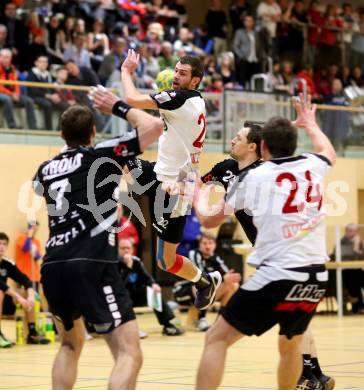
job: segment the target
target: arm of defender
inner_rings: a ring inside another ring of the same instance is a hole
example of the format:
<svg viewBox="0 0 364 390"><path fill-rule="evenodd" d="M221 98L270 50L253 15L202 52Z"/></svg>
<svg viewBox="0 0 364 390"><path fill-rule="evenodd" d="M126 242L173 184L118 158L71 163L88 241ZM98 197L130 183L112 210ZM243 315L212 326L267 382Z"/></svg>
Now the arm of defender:
<svg viewBox="0 0 364 390"><path fill-rule="evenodd" d="M126 103L135 108L146 109L158 109L157 104L149 95L140 93L135 87L133 82L132 75L136 69L138 65L139 61L139 54L136 54L134 50L129 50L128 55L121 67L121 80L124 92L124 95Z"/></svg>
<svg viewBox="0 0 364 390"><path fill-rule="evenodd" d="M311 104L311 95L308 95L306 102L302 93L299 96L299 100L293 96L292 103L296 111L297 115L297 119L293 123L294 126L299 127L304 129L306 133L309 137L313 145L315 153L319 154L327 158L331 163L331 165L334 165L336 158L336 153L334 148L327 136L324 134L318 125L315 118L316 106Z"/></svg>

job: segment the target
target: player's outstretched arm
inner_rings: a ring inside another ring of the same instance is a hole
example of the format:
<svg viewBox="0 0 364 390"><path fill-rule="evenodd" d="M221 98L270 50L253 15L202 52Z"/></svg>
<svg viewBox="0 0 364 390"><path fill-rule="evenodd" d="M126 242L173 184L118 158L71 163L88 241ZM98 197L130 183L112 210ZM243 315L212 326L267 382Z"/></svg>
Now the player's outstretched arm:
<svg viewBox="0 0 364 390"><path fill-rule="evenodd" d="M317 124L315 115L316 111L316 105L311 103L311 95L307 95L307 99L305 101L303 94L299 94L299 100L295 97L292 98L292 103L296 111L297 115L297 119L293 123L294 126L304 129L310 138L314 148L315 153L325 156L331 163L333 166L336 160L336 153L334 148L327 136L325 135Z"/></svg>
<svg viewBox="0 0 364 390"><path fill-rule="evenodd" d="M139 54L136 54L134 50L128 50L128 55L121 67L121 80L124 92L124 96L126 103L135 108L146 109L157 109L157 103L147 94L142 94L135 88L132 76L136 69L138 65L139 61Z"/></svg>

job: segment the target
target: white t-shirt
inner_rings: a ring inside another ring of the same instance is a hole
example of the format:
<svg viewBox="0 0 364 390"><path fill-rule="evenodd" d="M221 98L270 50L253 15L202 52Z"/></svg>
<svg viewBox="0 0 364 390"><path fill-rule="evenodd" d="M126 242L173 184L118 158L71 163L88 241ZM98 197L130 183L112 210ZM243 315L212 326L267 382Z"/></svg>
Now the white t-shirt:
<svg viewBox="0 0 364 390"><path fill-rule="evenodd" d="M159 181L176 181L182 172L187 173L198 167L199 159L203 147L206 130L206 112L204 100L199 92L194 90L181 90L177 91L171 90L151 95L152 99L157 103L161 117L165 120L166 128L159 140L157 161L154 170Z"/></svg>
<svg viewBox="0 0 364 390"><path fill-rule="evenodd" d="M273 159L250 171L236 182L227 197L227 202L237 210L243 209L253 216L253 222L258 232L254 248L247 262L256 267L263 265L286 269L302 267L317 264L324 264L327 260L325 218L323 207L322 195L325 177L330 169L330 163L324 156L309 153L294 157Z"/></svg>
<svg viewBox="0 0 364 390"><path fill-rule="evenodd" d="M257 16L262 19L262 25L267 28L270 34L271 38L275 38L276 34L277 22L275 21L270 20L270 16L280 15L281 14L281 10L280 6L276 3L269 5L264 2L261 2L258 7L257 10Z"/></svg>

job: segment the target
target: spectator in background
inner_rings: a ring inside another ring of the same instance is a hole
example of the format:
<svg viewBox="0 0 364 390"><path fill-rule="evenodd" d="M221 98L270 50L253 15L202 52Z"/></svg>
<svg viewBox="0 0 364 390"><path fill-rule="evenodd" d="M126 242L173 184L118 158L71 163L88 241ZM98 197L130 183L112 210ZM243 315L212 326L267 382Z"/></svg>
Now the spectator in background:
<svg viewBox="0 0 364 390"><path fill-rule="evenodd" d="M161 288L147 271L144 266L140 258L133 256L133 244L131 240L127 238L119 240L118 246L119 260L120 260L119 267L121 276L130 295L134 307L145 306L147 302L146 298L147 294L146 290L147 286L151 287L156 293L161 293ZM156 316L160 325L163 326L162 334L169 336L178 336L184 333L171 322L175 317L172 311L162 297L162 311L154 310ZM140 336L143 338L147 336L144 332L140 332Z"/></svg>
<svg viewBox="0 0 364 390"><path fill-rule="evenodd" d="M218 71L222 78L222 83L223 81L224 88L228 88L230 89L234 88L234 85L236 81L235 67L234 58L234 54L231 52L226 52L221 54L218 60Z"/></svg>
<svg viewBox="0 0 364 390"><path fill-rule="evenodd" d="M353 299L352 307L353 313L364 314L364 302L361 289L364 288L364 271L361 269L348 269L342 271L344 287L346 288ZM362 260L364 255L364 247L359 232L359 228L357 224L351 223L345 227L345 234L341 241L341 255L343 261ZM335 259L335 250L333 255L331 255L332 259Z"/></svg>
<svg viewBox="0 0 364 390"><path fill-rule="evenodd" d="M60 41L61 51L63 52L72 46L73 42L75 25L75 19L72 17L68 16L65 20L64 24L60 31Z"/></svg>
<svg viewBox="0 0 364 390"><path fill-rule="evenodd" d="M76 104L76 99L71 89L58 89L57 92L61 100L61 102L65 102L69 105L73 105ZM67 81L68 77L68 73L67 69L63 66L59 68L58 68L56 72L56 82L54 83L61 85L65 85Z"/></svg>
<svg viewBox="0 0 364 390"><path fill-rule="evenodd" d="M16 240L15 254L15 258L16 264L20 271L26 275L30 280L33 284L34 289L39 292L40 282L40 265L42 257L42 248L40 242L36 237L39 226L38 222L35 221L28 223L27 232L19 235Z"/></svg>
<svg viewBox="0 0 364 390"><path fill-rule="evenodd" d="M201 233L201 225L196 215L194 208L192 208L191 213L187 216L183 234L182 240L178 247L177 252L179 255L187 257L190 251L198 247L198 241L200 237Z"/></svg>
<svg viewBox="0 0 364 390"><path fill-rule="evenodd" d="M48 58L48 50L46 46L45 37L45 30L43 30L36 35L35 36L33 42L29 44L29 48L28 46L29 51L27 59L27 70L31 69L35 62L38 57L43 56Z"/></svg>
<svg viewBox="0 0 364 390"><path fill-rule="evenodd" d="M281 18L281 7L277 4L275 0L265 0L259 3L257 10L257 18L261 20L262 24L268 31L271 39L272 45L273 57L277 56L276 55L277 47L276 39L277 23Z"/></svg>
<svg viewBox="0 0 364 390"><path fill-rule="evenodd" d="M344 32L342 36L345 47L345 61L347 64L351 63L350 60L351 49L353 32L359 31L359 25L355 19L351 4L349 3L344 3L342 6L342 11L341 18L343 22L343 27L346 31Z"/></svg>
<svg viewBox="0 0 364 390"><path fill-rule="evenodd" d="M237 30L241 28L244 28L244 24L243 21L245 16L249 14L251 14L251 5L245 0L233 0L230 2L229 9L229 16L232 26L233 34Z"/></svg>
<svg viewBox="0 0 364 390"><path fill-rule="evenodd" d="M323 131L328 137L335 147L336 150L340 150L342 151L345 146L346 141L350 127L349 116L349 112L329 110L324 112L322 128ZM332 81L331 90L332 90L331 94L325 97L324 103L331 105L342 106L348 105L347 104L346 98L343 93L343 88L341 80L336 78Z"/></svg>
<svg viewBox="0 0 364 390"><path fill-rule="evenodd" d="M51 15L49 22L46 27L46 45L47 49L50 59L50 64L63 64L63 57L61 49L61 33L60 20L57 15Z"/></svg>
<svg viewBox="0 0 364 390"><path fill-rule="evenodd" d="M154 55L154 46L144 44L140 46L139 55L140 53L141 62L144 62L144 66L143 83L146 88L152 88L156 78L160 70L159 64L157 59Z"/></svg>
<svg viewBox="0 0 364 390"><path fill-rule="evenodd" d="M360 14L359 25L359 31L358 31L353 34L351 48L351 65L356 67L360 67L363 72L364 70L364 12L363 10Z"/></svg>
<svg viewBox="0 0 364 390"><path fill-rule="evenodd" d="M364 80L363 73L362 69L358 66L357 66L353 69L352 74L350 77L350 83L352 86L363 87L364 85Z"/></svg>
<svg viewBox="0 0 364 390"><path fill-rule="evenodd" d="M221 53L227 51L227 16L224 10L223 11L221 0L210 0L210 6L207 13L205 17L205 22L208 29L208 35L213 38L214 44L214 56L215 62Z"/></svg>
<svg viewBox="0 0 364 390"><path fill-rule="evenodd" d="M66 49L63 56L65 63L69 60L73 60L79 67L91 68L91 62L90 55L86 47L86 35L83 33L77 33L74 38L74 44Z"/></svg>
<svg viewBox="0 0 364 390"><path fill-rule="evenodd" d="M163 41L161 47L161 52L159 56L157 58L160 69L164 70L165 69L169 68L173 70L175 66L179 59L176 55L173 54L173 47L171 43L167 41Z"/></svg>
<svg viewBox="0 0 364 390"><path fill-rule="evenodd" d="M337 10L336 6L331 4L327 6L327 8L324 17L325 22L321 32L320 39L320 51L319 64L323 66L340 61L341 56L340 53L340 48L336 45L337 41L337 37L338 29L343 28L343 23L341 19L337 14Z"/></svg>
<svg viewBox="0 0 364 390"><path fill-rule="evenodd" d="M192 41L193 45L197 47L202 50L205 54L210 55L213 53L214 49L214 42L213 38L211 38L209 34L207 25L206 24L202 24L201 26L194 29L193 32L193 39Z"/></svg>
<svg viewBox="0 0 364 390"><path fill-rule="evenodd" d="M308 43L307 48L307 59L310 65L314 65L316 58L316 53L317 47L321 33L321 30L325 22L324 18L322 14L319 9L319 2L316 0L311 0L307 14L309 24L307 42Z"/></svg>
<svg viewBox="0 0 364 390"><path fill-rule="evenodd" d="M57 92L52 87L46 88L36 87L28 88L28 94L38 106L40 106L44 113L45 123L45 130L53 130L52 118L53 112L55 109L62 112L69 107L67 102L62 101ZM31 70L27 78L27 81L32 82L46 83L53 84L53 79L48 69L48 57L44 56L39 56L35 61L35 65Z"/></svg>
<svg viewBox="0 0 364 390"><path fill-rule="evenodd" d="M297 73L296 78L298 79L297 88L297 93L303 92L304 89L303 84L300 80L301 79L305 80L307 89L307 93L310 94L313 98L317 97L316 88L313 76L314 75L312 66L311 66L307 64Z"/></svg>
<svg viewBox="0 0 364 390"><path fill-rule="evenodd" d="M5 25L0 24L0 50L7 48L9 48L7 44L7 29Z"/></svg>
<svg viewBox="0 0 364 390"><path fill-rule="evenodd" d="M88 33L87 40L87 47L89 51L91 56L91 61L92 67L97 73L100 66L105 56L109 54L110 50L109 45L109 40L108 36L104 33L104 22L101 20L95 20L93 24L93 32Z"/></svg>
<svg viewBox="0 0 364 390"><path fill-rule="evenodd" d="M133 245L133 255L137 255L137 250L140 239L138 230L132 221L130 217L125 216L124 213L123 205L119 203L117 208L118 234L118 241L121 241L123 239L129 239Z"/></svg>
<svg viewBox="0 0 364 390"><path fill-rule="evenodd" d="M177 52L181 49L185 50L186 55L192 55L196 54L197 55L204 54L202 50L196 46L192 44L192 34L188 28L184 27L182 27L179 32L179 39L174 42L173 47L175 52Z"/></svg>
<svg viewBox="0 0 364 390"><path fill-rule="evenodd" d="M344 89L345 88L351 85L350 80L351 72L349 66L343 66L341 72L340 78L342 81Z"/></svg>
<svg viewBox="0 0 364 390"><path fill-rule="evenodd" d="M146 40L147 44L154 48L155 53L158 55L160 54L164 35L164 31L163 26L159 23L152 23L148 26Z"/></svg>
<svg viewBox="0 0 364 390"><path fill-rule="evenodd" d="M248 83L253 75L262 72L262 68L263 62L266 58L267 54L267 37L265 29L257 29L255 26L254 16L248 15L244 19L244 24L245 28L237 30L234 37L233 46L233 50L235 55L236 65L236 74L238 82L244 87L246 87L246 83Z"/></svg>
<svg viewBox="0 0 364 390"><path fill-rule="evenodd" d="M120 73L120 68L123 61L125 61L127 48L126 41L124 38L117 38L114 44L114 47L110 53L105 56L99 68L98 75L102 84L106 85L110 77L115 71ZM117 78L120 80L120 77Z"/></svg>
<svg viewBox="0 0 364 390"><path fill-rule="evenodd" d="M5 7L4 13L4 17L0 19L0 23L7 27L7 44L9 48L11 48L13 55L14 63L20 70L24 70L27 57L29 53L27 49L28 49L28 38L29 32L23 21L17 19L16 14L17 6L13 3L8 3Z"/></svg>
<svg viewBox="0 0 364 390"><path fill-rule="evenodd" d="M21 95L19 85L4 85L0 84L0 101L3 106L4 115L9 128L19 128L20 126L16 124L13 112L14 104L25 107L27 117L28 127L31 129L37 129L34 107L33 100L29 97L25 95ZM10 49L2 49L0 52L0 80L5 80L18 81L18 71L12 63L12 53Z"/></svg>

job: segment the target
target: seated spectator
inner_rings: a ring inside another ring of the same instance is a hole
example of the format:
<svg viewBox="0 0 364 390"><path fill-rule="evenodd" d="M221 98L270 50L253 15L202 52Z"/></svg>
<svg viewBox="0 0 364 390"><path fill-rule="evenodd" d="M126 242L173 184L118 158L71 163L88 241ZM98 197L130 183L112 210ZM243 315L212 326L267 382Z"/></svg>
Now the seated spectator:
<svg viewBox="0 0 364 390"><path fill-rule="evenodd" d="M204 53L209 55L213 54L214 50L214 40L209 35L208 28L206 24L203 24L199 27L194 29L193 32L193 38L192 42L194 46L198 47L199 49L203 50Z"/></svg>
<svg viewBox="0 0 364 390"><path fill-rule="evenodd" d="M157 293L161 293L161 288L147 271L142 262L138 257L132 255L133 248L133 244L130 239L124 239L126 238L120 240L118 244L120 261L119 266L120 272L130 296L134 307L145 306L147 301L146 298L146 287L149 286ZM162 297L162 311L153 310L156 316L160 325L163 326L162 334L169 336L176 336L181 335L184 333L171 322L175 317L172 311Z"/></svg>
<svg viewBox="0 0 364 390"><path fill-rule="evenodd" d="M198 250L192 250L189 254L190 259L201 271L208 272L219 271L223 277L223 281L217 291L215 301L220 302L222 307L225 306L232 296L238 289L241 279L241 275L233 271L235 270L229 270L222 259L215 253L216 247L216 239L209 234L203 233L200 238ZM183 281L181 282L177 282L173 291L174 291L176 301L181 305L192 305L195 297L195 289L190 281ZM199 318L196 324L196 328L201 331L205 331L210 327L206 319L206 310L199 310Z"/></svg>
<svg viewBox="0 0 364 390"><path fill-rule="evenodd" d="M26 111L28 126L31 129L37 129L34 107L33 100L29 97L20 93L20 85L4 85L0 84L0 101L3 106L4 115L9 128L19 128L20 126L16 124L13 112L14 104L25 107ZM2 49L0 52L0 80L7 80L18 81L18 71L12 63L12 53L10 49Z"/></svg>
<svg viewBox="0 0 364 390"><path fill-rule="evenodd" d="M218 73L221 75L223 84L225 88L233 88L236 81L235 67L234 60L234 54L231 52L224 52L226 53L222 53L218 60Z"/></svg>
<svg viewBox="0 0 364 390"><path fill-rule="evenodd" d="M27 319L29 331L27 339L27 344L38 344L41 339L35 328L35 309L34 311L35 293L32 284L28 277L23 273L19 269L11 259L5 256L8 248L9 238L5 233L0 232L0 348L8 348L13 346L14 344L5 337L1 330L1 320L3 305L5 294L9 295L11 297L23 307ZM8 277L15 281L18 285L24 287L23 291L9 287L7 284ZM46 343L48 342L44 339L42 339Z"/></svg>
<svg viewBox="0 0 364 390"><path fill-rule="evenodd" d="M109 45L109 40L108 36L104 33L104 25L103 21L99 20L95 20L93 27L93 31L88 34L87 41L87 47L91 55L92 68L97 72L105 56L109 54L110 50Z"/></svg>
<svg viewBox="0 0 364 390"><path fill-rule="evenodd" d="M164 31L163 26L159 23L150 23L147 30L147 35L145 41L152 47L153 47L155 53L158 55L160 54L164 35Z"/></svg>
<svg viewBox="0 0 364 390"><path fill-rule="evenodd" d="M23 21L17 18L17 6L12 2L5 5L4 16L0 18L0 24L7 26L7 47L11 49L12 51L14 63L20 70L25 70L26 68L25 64L29 53L28 48L28 38L29 32L26 26Z"/></svg>
<svg viewBox="0 0 364 390"><path fill-rule="evenodd" d="M63 64L63 57L61 49L61 33L60 20L57 15L51 15L49 22L46 27L46 43L47 51L49 55L51 64Z"/></svg>
<svg viewBox="0 0 364 390"><path fill-rule="evenodd" d="M137 250L140 239L139 237L139 233L133 222L132 222L130 217L124 215L124 210L123 205L119 203L117 209L117 215L118 241L121 241L123 239L128 239L132 242L133 246L133 255L137 255Z"/></svg>
<svg viewBox="0 0 364 390"><path fill-rule="evenodd" d="M352 305L352 309L353 313L364 314L364 303L362 291L361 289L364 288L364 271L361 269L347 269L342 271L344 288L345 287L353 300ZM342 260L345 261L362 260L364 255L364 247L359 232L358 224L350 223L345 228L345 234L341 241L341 252ZM335 260L335 251L331 258Z"/></svg>
<svg viewBox="0 0 364 390"><path fill-rule="evenodd" d="M91 68L91 62L90 55L86 47L86 34L80 33L74 36L74 44L68 47L65 51L63 57L64 61L72 60L80 67L84 67Z"/></svg>
<svg viewBox="0 0 364 390"><path fill-rule="evenodd" d="M344 111L326 110L328 111L324 111L322 129L325 134L326 134L337 150L342 150L345 146L349 131L350 125L349 117L349 113ZM342 106L347 105L346 97L344 96L342 83L340 79L333 79L331 89L332 93L324 98L324 104Z"/></svg>
<svg viewBox="0 0 364 390"><path fill-rule="evenodd" d="M255 26L255 22L253 16L247 15L244 19L245 28L237 30L234 37L233 46L233 50L235 55L236 65L236 73L238 81L244 88L253 75L262 72L263 61L266 59L267 53L267 37L265 29L257 29Z"/></svg>
<svg viewBox="0 0 364 390"><path fill-rule="evenodd" d="M344 89L345 88L351 85L350 80L351 72L349 66L343 66L341 71L340 78L342 81Z"/></svg>
<svg viewBox="0 0 364 390"><path fill-rule="evenodd" d="M161 47L161 52L159 56L157 58L160 69L164 70L165 69L169 68L173 70L175 66L179 59L176 55L173 54L173 47L171 43L167 41L163 41Z"/></svg>
<svg viewBox="0 0 364 390"><path fill-rule="evenodd" d="M353 69L352 74L349 79L352 86L360 87L364 87L364 78L363 73L360 67L358 66Z"/></svg>
<svg viewBox="0 0 364 390"><path fill-rule="evenodd" d="M177 52L181 49L185 49L184 50L187 55L204 55L203 50L192 44L192 38L193 38L192 34L188 28L184 27L182 27L179 32L179 39L176 40L173 45L174 51Z"/></svg>
<svg viewBox="0 0 364 390"><path fill-rule="evenodd" d="M68 103L61 100L61 99L57 92L51 86L48 88L40 88L34 87L28 88L28 95L33 98L34 102L43 110L45 119L45 130L53 130L52 117L53 111L57 110L62 112L69 107ZM44 56L39 56L36 60L34 66L29 73L27 81L32 82L39 82L53 84L53 79L48 69L48 57Z"/></svg>
<svg viewBox="0 0 364 390"><path fill-rule="evenodd" d="M72 105L76 104L76 100L75 96L72 91L73 90L67 89L57 89L57 94L59 95L62 102L66 102L68 105ZM65 85L68 79L68 73L67 69L63 66L59 68L58 68L56 72L56 79L55 84L64 85Z"/></svg>
<svg viewBox="0 0 364 390"><path fill-rule="evenodd" d="M7 44L7 29L5 25L0 24L0 50L4 49L5 48L9 48Z"/></svg>
<svg viewBox="0 0 364 390"><path fill-rule="evenodd" d="M69 47L71 47L73 43L74 33L75 23L75 19L72 17L68 16L65 21L60 31L60 42L61 50L62 52L66 51Z"/></svg>
<svg viewBox="0 0 364 390"><path fill-rule="evenodd" d="M27 59L27 69L29 70L33 66L35 62L38 57L43 56L48 58L48 51L45 40L46 38L45 33L46 35L45 30L43 30L36 35L35 36L33 41L29 46L29 51Z"/></svg>
<svg viewBox="0 0 364 390"><path fill-rule="evenodd" d="M297 93L299 93L303 91L303 83L298 80L302 79L305 80L307 89L307 93L311 94L315 99L316 93L316 89L313 77L313 69L310 65L306 65L302 67L302 69L297 73L296 78L298 79L297 88Z"/></svg>
<svg viewBox="0 0 364 390"><path fill-rule="evenodd" d="M98 75L102 84L106 85L110 77L115 71L120 72L120 68L122 63L126 57L126 51L127 47L126 42L124 38L117 38L114 44L114 47L110 53L105 56L99 68Z"/></svg>

